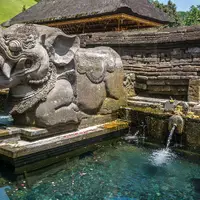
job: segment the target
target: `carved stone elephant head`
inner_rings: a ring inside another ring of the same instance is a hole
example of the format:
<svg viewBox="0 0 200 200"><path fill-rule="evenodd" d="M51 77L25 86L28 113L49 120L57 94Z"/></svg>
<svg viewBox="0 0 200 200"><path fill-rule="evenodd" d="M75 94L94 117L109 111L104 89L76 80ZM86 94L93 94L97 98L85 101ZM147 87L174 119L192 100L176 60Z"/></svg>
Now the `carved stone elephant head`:
<svg viewBox="0 0 200 200"><path fill-rule="evenodd" d="M107 47L101 47L90 49L84 49L80 48L80 39L76 36L67 36L61 30L44 26L36 25L14 25L4 30L0 30L0 88L10 88L10 112L13 116L17 124L30 125L35 125L41 127L52 127L60 125L70 125L70 130L76 128L81 122L83 114L91 115L112 113L114 111L118 110L120 106L125 104L126 100L123 85L123 71L121 59L115 51Z"/></svg>
<svg viewBox="0 0 200 200"><path fill-rule="evenodd" d="M63 67L70 63L70 62L74 57L74 55L79 48L80 44L79 38L74 36L67 36L62 32L58 29L54 29L47 27L37 25L14 25L9 28L4 30L0 30L0 65L2 72L6 76L1 78L0 86L12 88L20 84L31 83L40 84L40 81L44 79L48 74L50 66L50 62L53 62L57 66L61 66Z"/></svg>

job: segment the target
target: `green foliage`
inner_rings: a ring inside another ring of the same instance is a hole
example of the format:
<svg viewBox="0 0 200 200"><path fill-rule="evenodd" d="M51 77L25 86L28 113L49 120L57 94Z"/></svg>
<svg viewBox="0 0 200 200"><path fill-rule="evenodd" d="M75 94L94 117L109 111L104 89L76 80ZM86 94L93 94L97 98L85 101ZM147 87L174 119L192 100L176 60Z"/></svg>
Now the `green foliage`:
<svg viewBox="0 0 200 200"><path fill-rule="evenodd" d="M176 4L175 4L170 0L169 0L167 4L160 3L158 0L149 0L150 2L154 4L154 6L158 8L169 15L174 22L170 24L170 26L174 26L187 25L188 26L200 24L200 5L196 6L193 5L188 12L182 12L184 11L178 12L177 11Z"/></svg>
<svg viewBox="0 0 200 200"><path fill-rule="evenodd" d="M188 12L183 11L179 11L181 12L178 12L179 18L180 16L181 25L185 25L186 17L187 19Z"/></svg>
<svg viewBox="0 0 200 200"><path fill-rule="evenodd" d="M181 20L179 14L178 15L176 4L175 4L170 0L169 0L167 4L160 3L158 0L150 0L150 3L151 1L154 5L156 7L164 12L169 15L169 16L172 20L171 24L169 25L172 26L177 26L181 25Z"/></svg>
<svg viewBox="0 0 200 200"><path fill-rule="evenodd" d="M26 6L24 5L23 4L22 11L23 13L26 9Z"/></svg>
<svg viewBox="0 0 200 200"><path fill-rule="evenodd" d="M0 0L0 24L3 23L3 22L8 20L21 12L22 12L22 9L24 5L27 9L28 8L36 3L35 0Z"/></svg>
<svg viewBox="0 0 200 200"><path fill-rule="evenodd" d="M200 24L200 6L193 6L189 9L191 10L186 14L184 22L185 23L183 24L188 26Z"/></svg>

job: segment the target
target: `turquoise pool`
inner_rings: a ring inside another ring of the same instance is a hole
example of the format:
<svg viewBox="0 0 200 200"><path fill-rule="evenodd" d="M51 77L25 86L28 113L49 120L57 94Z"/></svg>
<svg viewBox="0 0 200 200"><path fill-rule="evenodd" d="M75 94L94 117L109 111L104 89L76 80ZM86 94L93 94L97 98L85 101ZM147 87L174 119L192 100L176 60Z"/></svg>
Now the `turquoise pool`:
<svg viewBox="0 0 200 200"><path fill-rule="evenodd" d="M117 146L108 147L103 150L101 149L88 157L83 157L80 159L76 159L65 165L63 170L53 174L47 175L39 180L30 188L28 188L25 181L22 181L20 187L9 185L13 188L9 192L9 196L11 200L200 200L200 169L199 165L188 161L172 153L167 154L167 156L161 152L162 156L160 157L160 151L151 150L137 147L127 144L121 144Z"/></svg>

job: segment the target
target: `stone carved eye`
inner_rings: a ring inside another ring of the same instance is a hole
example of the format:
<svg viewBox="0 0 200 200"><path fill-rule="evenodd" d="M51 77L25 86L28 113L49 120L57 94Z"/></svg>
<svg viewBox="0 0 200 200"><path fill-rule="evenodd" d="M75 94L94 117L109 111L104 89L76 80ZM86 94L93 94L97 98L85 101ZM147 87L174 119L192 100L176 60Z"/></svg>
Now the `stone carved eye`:
<svg viewBox="0 0 200 200"><path fill-rule="evenodd" d="M28 59L25 61L25 68L31 68L31 67L33 64L32 60Z"/></svg>
<svg viewBox="0 0 200 200"><path fill-rule="evenodd" d="M17 40L13 40L9 42L9 47L10 51L14 52L18 52L21 51L21 43Z"/></svg>

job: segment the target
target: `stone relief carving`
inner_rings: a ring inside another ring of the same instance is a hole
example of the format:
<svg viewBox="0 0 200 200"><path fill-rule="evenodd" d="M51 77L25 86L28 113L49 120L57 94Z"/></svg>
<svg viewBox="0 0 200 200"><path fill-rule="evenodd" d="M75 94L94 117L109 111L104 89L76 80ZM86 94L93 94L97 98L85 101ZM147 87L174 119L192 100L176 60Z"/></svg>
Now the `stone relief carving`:
<svg viewBox="0 0 200 200"><path fill-rule="evenodd" d="M103 114L110 114L118 110L122 106L126 104L126 94L124 90L123 83L124 76L121 58L115 51L107 47L100 47L88 49L84 49L80 48L80 39L76 36L67 36L61 30L44 26L36 25L14 25L4 30L0 30L0 66L1 70L0 77L0 88L10 88L9 101L10 112L14 119L16 124L29 125L35 125L39 127L52 127L60 125L71 125L72 129L77 128L84 116Z"/></svg>
<svg viewBox="0 0 200 200"><path fill-rule="evenodd" d="M124 81L123 83L125 88L126 88L128 96L136 96L134 85L135 85L135 74L133 73L126 73L124 77Z"/></svg>

